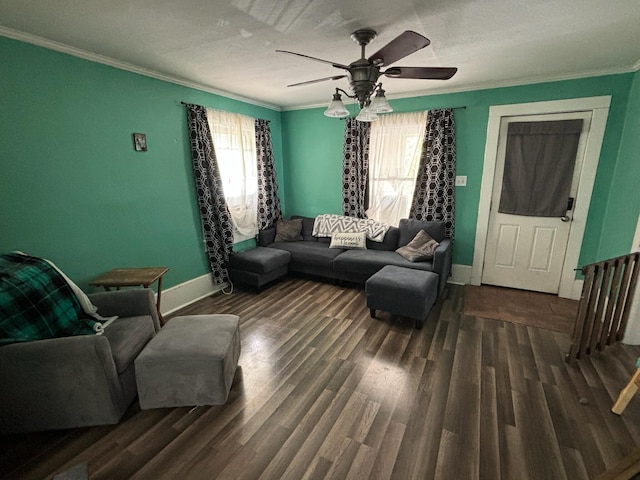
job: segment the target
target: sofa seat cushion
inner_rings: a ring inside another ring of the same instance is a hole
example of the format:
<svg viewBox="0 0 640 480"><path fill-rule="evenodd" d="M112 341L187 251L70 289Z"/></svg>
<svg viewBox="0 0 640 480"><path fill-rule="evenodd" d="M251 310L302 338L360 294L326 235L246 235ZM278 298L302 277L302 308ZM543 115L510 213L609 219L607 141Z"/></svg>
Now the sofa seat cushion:
<svg viewBox="0 0 640 480"><path fill-rule="evenodd" d="M120 374L126 370L134 361L146 345L155 335L154 325L151 316L137 316L117 319L104 330L104 335L109 341L117 373Z"/></svg>
<svg viewBox="0 0 640 480"><path fill-rule="evenodd" d="M366 281L365 288L367 300L367 305L371 310L371 316L375 318L375 310L386 311L396 315L406 316L415 320L415 327L420 328L438 297L438 287L439 279L436 273L388 265L372 276Z"/></svg>
<svg viewBox="0 0 640 480"><path fill-rule="evenodd" d="M229 260L229 267L235 269L261 274L270 272L288 264L290 260L290 255L287 251L276 250L258 246L258 247L240 252L236 252L230 255Z"/></svg>
<svg viewBox="0 0 640 480"><path fill-rule="evenodd" d="M171 319L138 357L135 362L136 379L141 409L223 404L227 401L236 371L241 349L239 317L231 314L210 314L182 316Z"/></svg>
<svg viewBox="0 0 640 480"><path fill-rule="evenodd" d="M357 275L362 279L366 279L388 265L426 271L433 271L433 264L431 261L417 262L411 262L395 252L389 251L353 250L348 250L343 253L334 260L333 267L336 272L346 272Z"/></svg>
<svg viewBox="0 0 640 480"><path fill-rule="evenodd" d="M275 242L268 247L289 251L291 255L291 261L290 266L295 269L296 265L302 264L328 268L331 268L335 258L346 250L334 248L332 250L327 243L317 242L302 241L300 242Z"/></svg>

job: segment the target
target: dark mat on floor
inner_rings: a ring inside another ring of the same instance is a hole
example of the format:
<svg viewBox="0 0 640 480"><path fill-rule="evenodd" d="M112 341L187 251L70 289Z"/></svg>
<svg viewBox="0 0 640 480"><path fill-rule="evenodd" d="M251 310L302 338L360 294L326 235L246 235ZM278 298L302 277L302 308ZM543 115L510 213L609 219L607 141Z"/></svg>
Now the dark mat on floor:
<svg viewBox="0 0 640 480"><path fill-rule="evenodd" d="M571 335L578 306L578 301L566 299L550 294L483 285L479 286L465 285L464 314L531 326L566 333Z"/></svg>

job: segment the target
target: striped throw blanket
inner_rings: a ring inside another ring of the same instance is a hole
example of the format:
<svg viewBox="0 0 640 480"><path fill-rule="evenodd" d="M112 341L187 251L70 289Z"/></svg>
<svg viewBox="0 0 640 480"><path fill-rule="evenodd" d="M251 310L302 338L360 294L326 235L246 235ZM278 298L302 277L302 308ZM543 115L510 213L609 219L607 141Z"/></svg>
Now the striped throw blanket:
<svg viewBox="0 0 640 480"><path fill-rule="evenodd" d="M382 242L390 226L370 219L362 219L331 214L323 214L316 217L313 230L313 235L317 237L330 237L334 233L345 233L364 232L369 239L376 242Z"/></svg>

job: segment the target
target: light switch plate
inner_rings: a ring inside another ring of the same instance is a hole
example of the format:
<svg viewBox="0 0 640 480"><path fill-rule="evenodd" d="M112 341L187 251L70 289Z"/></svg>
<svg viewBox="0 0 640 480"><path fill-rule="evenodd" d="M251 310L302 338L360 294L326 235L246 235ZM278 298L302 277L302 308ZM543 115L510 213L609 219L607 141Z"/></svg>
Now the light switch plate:
<svg viewBox="0 0 640 480"><path fill-rule="evenodd" d="M467 176L465 175L461 176L456 176L455 181L455 185L458 186L466 186L467 184Z"/></svg>

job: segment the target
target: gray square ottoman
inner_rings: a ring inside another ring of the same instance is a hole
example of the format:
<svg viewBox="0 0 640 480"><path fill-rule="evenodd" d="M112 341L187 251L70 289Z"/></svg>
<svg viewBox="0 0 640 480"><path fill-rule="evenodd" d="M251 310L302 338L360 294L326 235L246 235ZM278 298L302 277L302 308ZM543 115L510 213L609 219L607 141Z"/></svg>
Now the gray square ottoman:
<svg viewBox="0 0 640 480"><path fill-rule="evenodd" d="M262 286L287 274L291 255L288 251L257 246L251 249L239 252L235 252L229 256L228 269L230 277L233 282L240 282L255 287L259 292Z"/></svg>
<svg viewBox="0 0 640 480"><path fill-rule="evenodd" d="M185 406L213 405L224 404L227 400L240 354L239 316L214 314L176 317L170 320L152 340L147 344L135 361L135 369L140 407L144 409Z"/></svg>
<svg viewBox="0 0 640 480"><path fill-rule="evenodd" d="M416 328L420 328L437 299L439 278L437 273L395 266L387 265L368 279L365 286L367 305L370 309L371 317L375 317L375 309L414 319Z"/></svg>

